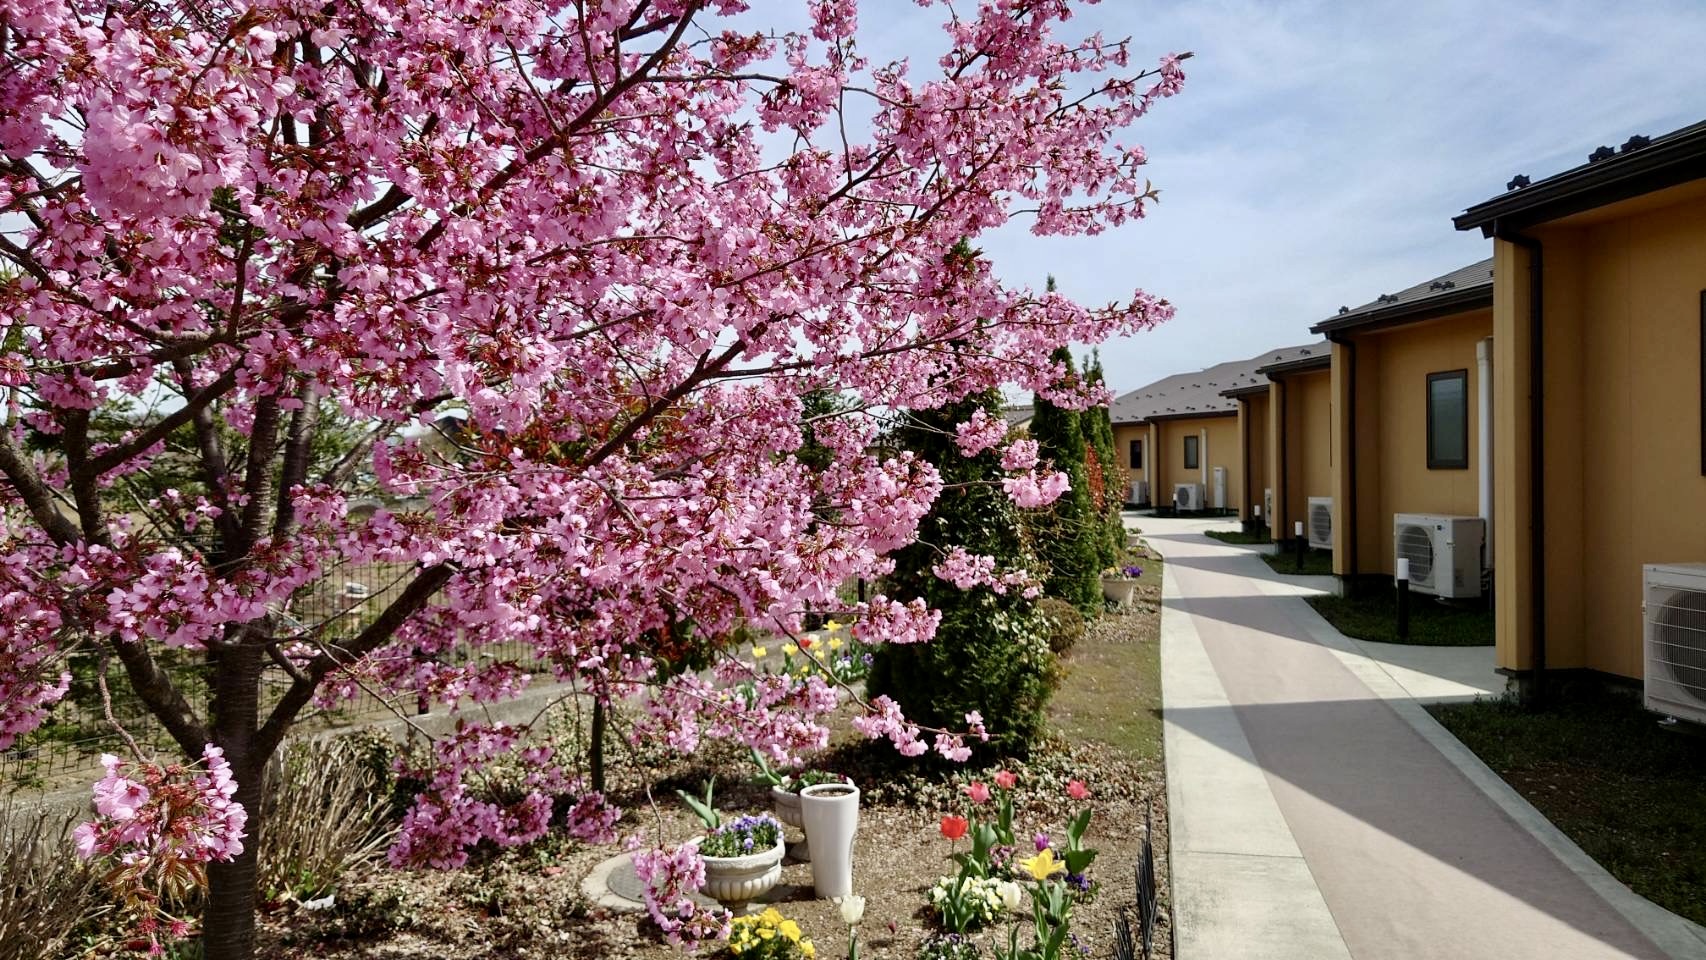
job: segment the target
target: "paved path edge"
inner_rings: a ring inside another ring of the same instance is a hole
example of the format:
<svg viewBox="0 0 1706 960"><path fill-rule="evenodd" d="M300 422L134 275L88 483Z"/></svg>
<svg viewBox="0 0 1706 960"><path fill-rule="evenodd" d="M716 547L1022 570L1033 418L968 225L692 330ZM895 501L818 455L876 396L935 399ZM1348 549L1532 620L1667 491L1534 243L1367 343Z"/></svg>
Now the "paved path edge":
<svg viewBox="0 0 1706 960"><path fill-rule="evenodd" d="M1300 620L1311 637L1334 652L1338 659L1509 817L1530 834L1624 918L1674 960L1697 960L1706 954L1706 928L1643 898L1608 872L1450 732L1386 670L1381 662L1367 653L1360 642L1342 634L1299 597L1298 602L1306 610Z"/></svg>
<svg viewBox="0 0 1706 960"><path fill-rule="evenodd" d="M1197 831L1188 827L1186 785L1201 758L1185 760L1193 751L1183 745L1191 735L1168 717L1170 710L1211 705L1231 711L1230 701L1211 666L1190 614L1178 606L1181 594L1163 553L1161 645L1164 760L1167 772L1169 831L1169 882L1175 960L1225 960L1232 957L1259 956L1266 960L1350 960L1349 950L1272 794L1265 773L1251 763L1245 773L1254 773L1272 816L1254 818L1267 823L1266 836L1239 836L1242 849L1191 849ZM1256 901L1277 896L1290 899L1278 923ZM1263 913L1252 930L1249 916L1229 917L1226 899ZM1252 752L1240 729L1238 739L1243 755Z"/></svg>

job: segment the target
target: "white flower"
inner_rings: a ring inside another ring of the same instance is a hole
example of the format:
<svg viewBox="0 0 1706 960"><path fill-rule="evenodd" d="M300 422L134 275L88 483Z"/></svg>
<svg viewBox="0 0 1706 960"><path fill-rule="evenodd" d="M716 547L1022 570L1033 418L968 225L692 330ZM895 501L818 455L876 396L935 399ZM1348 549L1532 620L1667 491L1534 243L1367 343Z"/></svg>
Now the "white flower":
<svg viewBox="0 0 1706 960"><path fill-rule="evenodd" d="M1022 894L1022 888L1018 883L1011 881L1002 881L998 888L1002 903L1009 912L1016 912L1020 905Z"/></svg>
<svg viewBox="0 0 1706 960"><path fill-rule="evenodd" d="M850 894L839 898L839 909L841 917L848 926L856 926L862 921L867 900L861 896Z"/></svg>

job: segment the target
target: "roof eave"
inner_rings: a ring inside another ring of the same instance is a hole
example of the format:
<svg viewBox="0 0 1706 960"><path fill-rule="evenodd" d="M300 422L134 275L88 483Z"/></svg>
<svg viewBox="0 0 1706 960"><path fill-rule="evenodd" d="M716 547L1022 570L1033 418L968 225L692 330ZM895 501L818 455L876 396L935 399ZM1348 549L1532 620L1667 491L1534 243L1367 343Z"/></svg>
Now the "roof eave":
<svg viewBox="0 0 1706 960"><path fill-rule="evenodd" d="M1706 177L1706 124L1673 140L1657 142L1607 160L1581 166L1469 207L1452 221L1458 231L1479 227L1487 238L1502 230L1518 230Z"/></svg>
<svg viewBox="0 0 1706 960"><path fill-rule="evenodd" d="M1430 320L1478 309L1491 308L1493 301L1493 289L1491 283L1456 290L1426 298L1341 317L1330 318L1311 327L1310 332L1329 336L1352 330L1376 329Z"/></svg>
<svg viewBox="0 0 1706 960"><path fill-rule="evenodd" d="M1306 372L1331 368L1331 353L1318 356L1313 356L1278 362L1261 367L1257 369L1256 374L1270 376Z"/></svg>
<svg viewBox="0 0 1706 960"><path fill-rule="evenodd" d="M1237 399L1268 392L1270 385L1266 383L1260 383L1221 391L1220 396L1232 399Z"/></svg>

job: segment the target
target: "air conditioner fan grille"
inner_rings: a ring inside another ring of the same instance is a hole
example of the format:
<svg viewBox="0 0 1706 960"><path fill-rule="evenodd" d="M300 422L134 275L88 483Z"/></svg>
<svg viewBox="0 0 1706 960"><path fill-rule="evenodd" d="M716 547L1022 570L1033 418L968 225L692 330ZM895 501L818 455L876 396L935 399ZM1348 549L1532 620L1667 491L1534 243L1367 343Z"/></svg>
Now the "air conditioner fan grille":
<svg viewBox="0 0 1706 960"><path fill-rule="evenodd" d="M1706 591L1672 589L1655 590L1649 601L1647 615L1653 627L1648 669L1658 671L1697 703L1706 704Z"/></svg>
<svg viewBox="0 0 1706 960"><path fill-rule="evenodd" d="M1410 583L1421 586L1431 586L1435 560L1432 534L1426 527L1412 524L1400 528L1397 540L1397 555L1409 561Z"/></svg>

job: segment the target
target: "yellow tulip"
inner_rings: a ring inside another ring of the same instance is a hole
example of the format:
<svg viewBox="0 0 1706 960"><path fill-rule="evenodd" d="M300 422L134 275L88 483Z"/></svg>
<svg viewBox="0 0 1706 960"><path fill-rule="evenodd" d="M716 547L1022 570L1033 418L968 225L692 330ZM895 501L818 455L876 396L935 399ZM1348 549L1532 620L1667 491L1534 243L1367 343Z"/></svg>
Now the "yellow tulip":
<svg viewBox="0 0 1706 960"><path fill-rule="evenodd" d="M825 624L823 629L828 632L833 633L841 629L842 625L838 622L834 620L830 620Z"/></svg>
<svg viewBox="0 0 1706 960"><path fill-rule="evenodd" d="M767 649L763 646L754 646L752 649L752 653L755 659L763 659L767 654Z"/></svg>
<svg viewBox="0 0 1706 960"><path fill-rule="evenodd" d="M782 646L781 649L782 653L786 656L791 656L798 652L796 645L790 643Z"/></svg>
<svg viewBox="0 0 1706 960"><path fill-rule="evenodd" d="M1020 865L1036 880L1043 881L1056 874L1064 872L1066 868L1064 864L1056 859L1052 848L1043 850L1031 858L1020 861Z"/></svg>
<svg viewBox="0 0 1706 960"><path fill-rule="evenodd" d="M831 637L828 641L828 646L831 651L838 650L843 646L843 640L839 637Z"/></svg>

